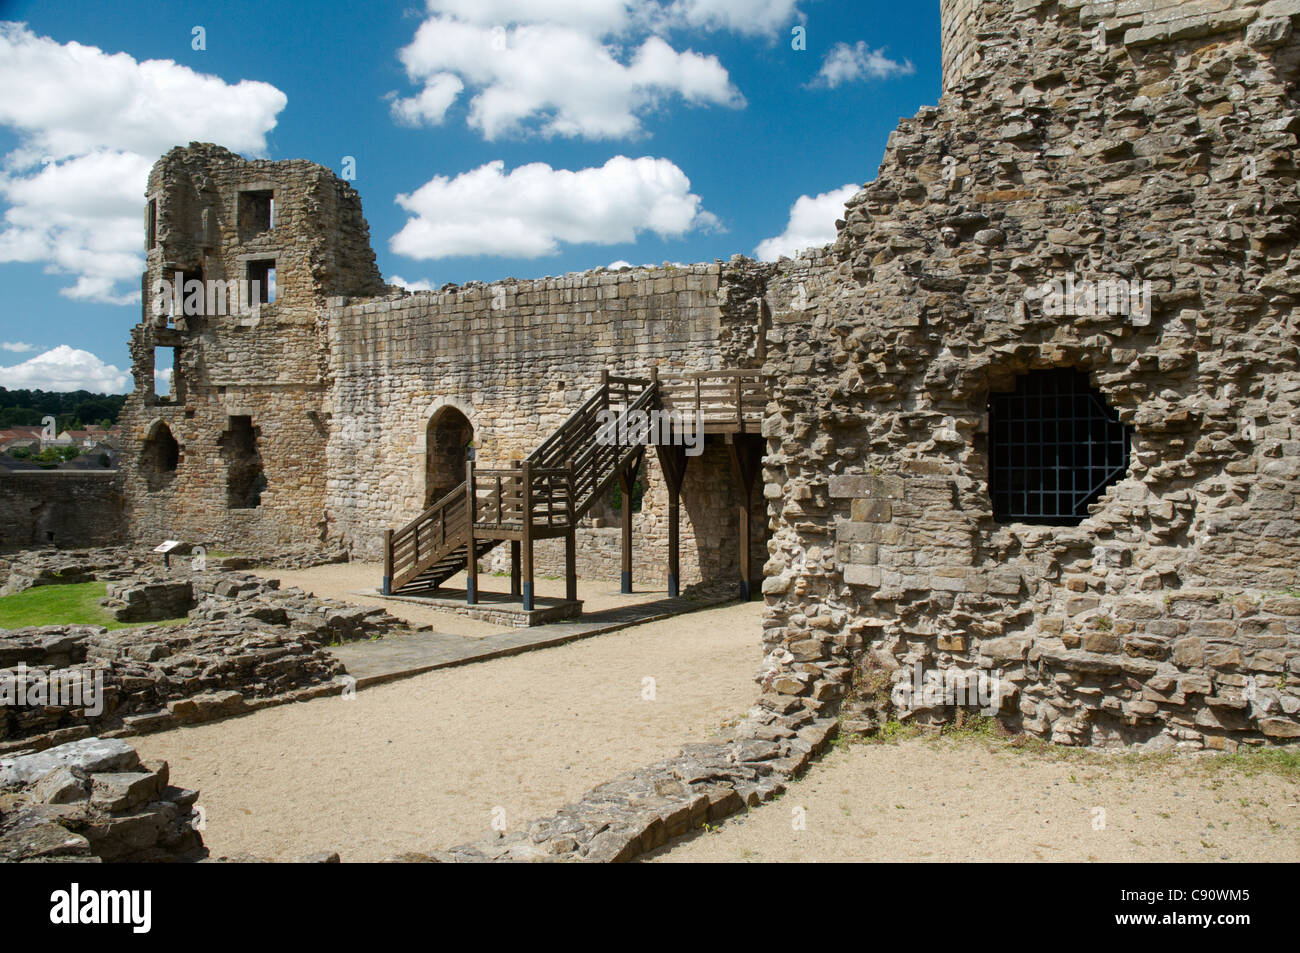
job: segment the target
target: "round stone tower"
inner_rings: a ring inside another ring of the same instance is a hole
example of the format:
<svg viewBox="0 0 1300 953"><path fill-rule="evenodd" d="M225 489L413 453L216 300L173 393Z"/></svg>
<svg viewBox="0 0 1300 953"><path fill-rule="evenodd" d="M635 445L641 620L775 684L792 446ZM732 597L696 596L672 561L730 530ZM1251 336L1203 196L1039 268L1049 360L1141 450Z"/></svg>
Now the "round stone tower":
<svg viewBox="0 0 1300 953"><path fill-rule="evenodd" d="M1288 41L1300 16L1300 0L940 0L943 78L945 93L970 76L986 60L996 63L1019 50L1041 44L1043 38L1034 36L1034 24L1056 19L1060 27L1081 32L1099 52L1121 45L1131 51L1154 47L1180 46L1193 51L1211 41L1246 29L1246 43L1257 49L1275 49Z"/></svg>
<svg viewBox="0 0 1300 953"><path fill-rule="evenodd" d="M965 71L977 62L976 45L976 25L982 0L940 0L943 80L943 90L947 90L964 76Z"/></svg>

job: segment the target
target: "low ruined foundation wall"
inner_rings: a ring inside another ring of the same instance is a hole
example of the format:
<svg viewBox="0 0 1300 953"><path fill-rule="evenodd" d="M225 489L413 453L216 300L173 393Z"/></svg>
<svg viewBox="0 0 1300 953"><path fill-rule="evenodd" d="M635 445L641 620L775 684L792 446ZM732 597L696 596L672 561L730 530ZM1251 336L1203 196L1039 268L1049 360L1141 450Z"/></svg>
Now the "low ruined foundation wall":
<svg viewBox="0 0 1300 953"><path fill-rule="evenodd" d="M51 545L67 547L112 545L123 541L126 530L122 487L117 471L71 471L51 470L13 471L0 469L0 548Z"/></svg>

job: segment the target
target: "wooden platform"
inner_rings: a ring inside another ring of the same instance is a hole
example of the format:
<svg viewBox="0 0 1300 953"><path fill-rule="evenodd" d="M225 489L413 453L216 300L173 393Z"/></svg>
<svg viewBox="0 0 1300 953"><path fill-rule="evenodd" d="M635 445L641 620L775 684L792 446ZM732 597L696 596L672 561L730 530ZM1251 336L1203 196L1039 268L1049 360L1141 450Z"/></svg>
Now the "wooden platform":
<svg viewBox="0 0 1300 953"><path fill-rule="evenodd" d="M464 589L439 588L422 595L419 590L407 590L399 594L385 596L377 590L355 593L395 602L401 602L454 613L500 625L521 628L540 626L578 618L582 612L583 601L541 597L534 597L532 610L525 608L521 596L479 591L474 604L467 604L467 595Z"/></svg>

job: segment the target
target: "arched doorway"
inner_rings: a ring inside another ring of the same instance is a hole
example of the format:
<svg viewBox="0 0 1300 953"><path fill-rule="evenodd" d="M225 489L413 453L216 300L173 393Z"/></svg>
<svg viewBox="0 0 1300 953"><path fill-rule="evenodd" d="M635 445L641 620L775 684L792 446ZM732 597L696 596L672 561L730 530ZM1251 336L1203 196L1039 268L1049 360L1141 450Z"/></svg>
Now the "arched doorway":
<svg viewBox="0 0 1300 953"><path fill-rule="evenodd" d="M469 446L473 439L473 428L468 418L454 406L443 406L432 416L427 427L425 469L425 507L430 506L464 481Z"/></svg>

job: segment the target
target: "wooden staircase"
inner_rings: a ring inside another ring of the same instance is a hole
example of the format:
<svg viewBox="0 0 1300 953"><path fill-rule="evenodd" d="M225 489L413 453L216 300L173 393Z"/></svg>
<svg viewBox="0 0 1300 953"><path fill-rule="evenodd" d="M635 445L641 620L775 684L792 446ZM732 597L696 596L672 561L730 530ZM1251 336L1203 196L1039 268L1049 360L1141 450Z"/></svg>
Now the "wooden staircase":
<svg viewBox="0 0 1300 953"><path fill-rule="evenodd" d="M531 578L532 542L538 539L569 537L569 560L572 564L572 533L579 522L620 476L629 486L647 448L643 439L619 441L629 435L622 425L601 433L611 418L621 423L639 411L668 410L691 415L702 433L758 434L766 401L767 386L757 371L713 371L662 382L654 372L649 379L617 377L603 371L599 388L527 458L506 469L481 469L467 463L466 480L403 527L385 532L383 594L427 595L460 571L468 571L467 598L472 605L476 598L478 560L506 541L523 547L528 579L522 593L526 610L532 607ZM570 567L570 598L574 598L575 577ZM471 540L477 559L468 559Z"/></svg>

